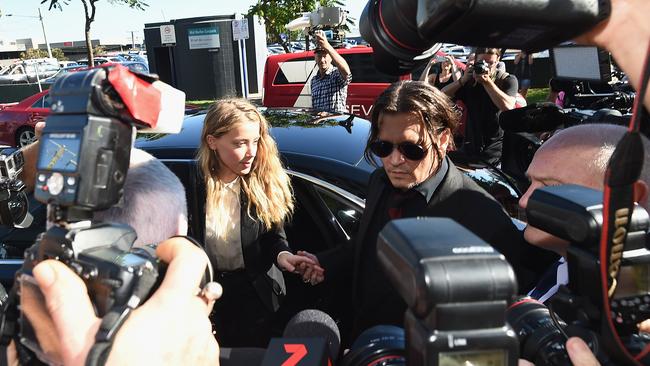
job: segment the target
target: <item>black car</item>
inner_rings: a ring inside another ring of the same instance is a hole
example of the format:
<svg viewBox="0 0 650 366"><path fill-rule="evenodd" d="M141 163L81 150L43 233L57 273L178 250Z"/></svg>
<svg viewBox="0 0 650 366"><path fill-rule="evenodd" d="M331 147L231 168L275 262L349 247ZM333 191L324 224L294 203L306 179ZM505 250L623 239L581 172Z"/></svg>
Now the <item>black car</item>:
<svg viewBox="0 0 650 366"><path fill-rule="evenodd" d="M370 127L369 121L350 115L339 115L323 118L309 111L297 109L267 109L263 111L272 126L271 133L277 143L286 168L291 178L296 200L295 211L285 230L293 250L305 250L315 253L322 251L350 240L355 236L358 221L365 204L365 191L370 175L375 168L364 159L363 154ZM205 116L201 113L186 117L180 134L140 134L134 146L147 151L161 160L179 177L186 187L190 230L190 234L200 237L203 230L198 219L203 214L198 203L205 197L197 197L194 188L197 184L197 165L195 157ZM31 210L35 217L35 224L28 229L0 229L0 279L5 284L11 283L15 270L20 266L23 250L32 244L37 234L44 230L45 207L31 200ZM461 155L452 152L450 156L457 166L497 198L508 210L512 217L518 217L517 203L520 193L499 170L469 161ZM327 307L323 299L333 298L322 293L328 289L303 285L297 276L286 274L288 296L283 310L289 316L301 307L316 306Z"/></svg>

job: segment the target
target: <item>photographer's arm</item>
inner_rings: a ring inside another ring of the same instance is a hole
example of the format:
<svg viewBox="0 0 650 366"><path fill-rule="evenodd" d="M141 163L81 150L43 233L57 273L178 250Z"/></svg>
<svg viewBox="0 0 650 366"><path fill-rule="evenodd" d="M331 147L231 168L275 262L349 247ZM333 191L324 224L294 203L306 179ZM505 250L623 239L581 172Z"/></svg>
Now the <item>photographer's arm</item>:
<svg viewBox="0 0 650 366"><path fill-rule="evenodd" d="M471 79L473 74L470 69L466 71L461 77L461 78L444 87L441 91L451 98L455 97L457 92Z"/></svg>
<svg viewBox="0 0 650 366"><path fill-rule="evenodd" d="M38 122L35 126L35 134L37 141L21 149L24 159L24 167L19 177L26 186L26 191L31 192L34 190L37 167L38 154L40 146L40 138L46 122Z"/></svg>
<svg viewBox="0 0 650 366"><path fill-rule="evenodd" d="M513 109L515 106L516 98L510 95L513 89L512 85L512 81L506 87L506 91L501 90L487 74L482 74L484 75L477 76L477 81L483 85L487 93L491 100L500 111L505 111ZM515 94L517 89L517 85L514 85ZM512 77L507 78L512 79Z"/></svg>
<svg viewBox="0 0 650 366"><path fill-rule="evenodd" d="M435 56L432 58L431 58L421 75L419 79L419 81L426 82L428 81L429 74L433 65L435 64Z"/></svg>
<svg viewBox="0 0 650 366"><path fill-rule="evenodd" d="M134 311L117 333L107 364L155 364L166 365L193 364L218 365L219 349L211 330L211 325L208 318L213 302L207 303L197 295L200 281L203 276L207 260L205 253L187 240L180 238L173 238L160 243L156 252L160 259L169 264L163 283L148 301ZM34 267L34 275L46 299L46 304L54 322L66 365L83 365L94 338L100 319L96 317L83 282L63 263L49 259Z"/></svg>
<svg viewBox="0 0 650 366"><path fill-rule="evenodd" d="M604 21L588 32L577 38L576 41L587 44L594 44L610 51L617 63L629 78L631 84L636 91L640 86L642 72L650 42L650 23L646 17L650 12L650 0L611 0L611 15ZM650 110L650 92L647 92L643 102L646 108Z"/></svg>
<svg viewBox="0 0 650 366"><path fill-rule="evenodd" d="M336 66L344 81L351 75L351 71L349 65L345 60L328 42L324 32L320 31L315 34L316 38L317 46L326 50L332 59L332 61Z"/></svg>

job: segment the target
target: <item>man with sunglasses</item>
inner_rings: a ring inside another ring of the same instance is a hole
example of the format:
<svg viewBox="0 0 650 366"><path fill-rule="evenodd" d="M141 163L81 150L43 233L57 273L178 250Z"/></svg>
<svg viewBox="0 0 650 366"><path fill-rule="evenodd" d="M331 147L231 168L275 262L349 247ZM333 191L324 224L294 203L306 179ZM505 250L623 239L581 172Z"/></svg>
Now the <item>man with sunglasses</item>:
<svg viewBox="0 0 650 366"><path fill-rule="evenodd" d="M442 91L452 98L462 100L467 110L467 120L465 128L464 141L460 149L471 155L475 155L492 164L498 164L501 158L502 148L503 132L498 123L498 112L515 108L518 88L517 77L496 69L500 59L500 50L496 48L477 48L475 52L476 57L474 62L460 79L444 87Z"/></svg>
<svg viewBox="0 0 650 366"><path fill-rule="evenodd" d="M445 154L452 141L452 131L458 123L459 116L448 97L425 82L403 81L392 85L379 96L372 109L370 133L365 153L366 159L377 166L375 155L383 163L370 177L364 210L354 244L340 246L316 256L300 252L319 262L325 273L305 272L309 281L318 282L327 277L328 281L340 281L347 285L352 284L354 323L350 341L363 330L378 324L390 324L402 326L406 305L383 273L377 258L376 245L378 233L390 219L422 216L449 217L463 225L504 254L514 267L523 292L534 279L533 274L522 270L520 264L521 236L499 203L469 178L458 170ZM352 280L341 277L352 274ZM342 296L343 291L338 291L336 296Z"/></svg>

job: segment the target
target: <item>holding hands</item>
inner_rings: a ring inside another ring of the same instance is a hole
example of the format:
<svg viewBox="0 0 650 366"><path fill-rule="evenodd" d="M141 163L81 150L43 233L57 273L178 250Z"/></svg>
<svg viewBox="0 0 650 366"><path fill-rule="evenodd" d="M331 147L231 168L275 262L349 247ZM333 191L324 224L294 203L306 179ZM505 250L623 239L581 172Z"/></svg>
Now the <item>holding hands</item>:
<svg viewBox="0 0 650 366"><path fill-rule="evenodd" d="M281 267L284 270L298 274L303 278L303 282L315 285L323 281L324 279L324 270L321 266L316 256L308 252L302 251L298 251L297 255L286 252L281 253L278 258L278 263Z"/></svg>

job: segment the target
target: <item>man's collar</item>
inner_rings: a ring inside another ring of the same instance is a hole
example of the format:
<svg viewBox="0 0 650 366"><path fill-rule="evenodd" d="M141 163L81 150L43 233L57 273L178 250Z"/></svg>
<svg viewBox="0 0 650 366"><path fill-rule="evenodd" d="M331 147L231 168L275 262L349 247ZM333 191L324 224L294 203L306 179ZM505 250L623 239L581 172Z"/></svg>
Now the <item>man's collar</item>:
<svg viewBox="0 0 650 366"><path fill-rule="evenodd" d="M441 164L440 169L434 174L433 174L423 182L412 188L414 190L421 194L426 200L426 202L429 202L435 192L440 185L447 174L449 167L448 157L446 155ZM392 187L390 180L384 170L384 178L387 184Z"/></svg>
<svg viewBox="0 0 650 366"><path fill-rule="evenodd" d="M421 194L426 200L428 203L446 175L449 169L449 164L447 160L448 158L446 157L442 159L440 168L436 173L432 175L423 182L413 188L415 190Z"/></svg>

